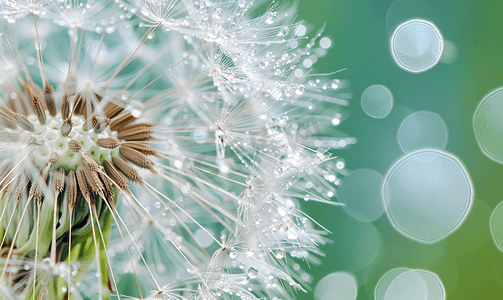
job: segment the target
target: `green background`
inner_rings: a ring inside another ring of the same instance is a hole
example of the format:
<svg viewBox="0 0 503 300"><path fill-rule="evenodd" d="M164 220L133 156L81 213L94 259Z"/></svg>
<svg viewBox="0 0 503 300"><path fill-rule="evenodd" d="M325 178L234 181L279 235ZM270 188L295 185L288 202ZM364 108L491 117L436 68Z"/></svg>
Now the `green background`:
<svg viewBox="0 0 503 300"><path fill-rule="evenodd" d="M327 23L324 35L332 38L332 46L328 55L316 64L317 71L326 72L347 68L339 77L350 79L353 97L345 115L350 117L336 128L358 139L358 143L347 150L336 153L346 160L347 169L371 168L385 175L390 165L404 154L399 148L396 136L399 124L411 112L424 110L438 113L444 120L450 133L446 150L461 159L470 174L475 190L474 202L468 217L458 230L444 240L432 245L424 245L403 237L392 228L385 214L371 224L355 221L339 207L328 207L318 203L309 203L303 207L316 220L331 230L333 243L320 248L326 253L322 266L311 266L313 281L312 288L324 276L337 271L347 271L355 275L359 286L358 299L372 299L375 286L380 277L393 268L403 267L429 270L437 274L445 286L447 299L503 299L503 255L493 243L489 227L489 215L503 199L503 166L487 158L478 147L472 127L473 114L478 103L491 91L503 86L503 1L481 1L451 0L447 1L399 0L386 18L393 1L375 0L342 1L338 0L300 0L298 4L299 18L318 28ZM402 22L414 18L425 19L435 24L445 39L454 42L458 50L457 60L450 64L440 63L432 69L420 74L412 74L401 69L394 63L389 50L390 33ZM360 104L361 92L372 84L383 84L393 92L395 103L392 113L386 119L373 119L364 114ZM314 299L312 293L296 295L300 299Z"/></svg>

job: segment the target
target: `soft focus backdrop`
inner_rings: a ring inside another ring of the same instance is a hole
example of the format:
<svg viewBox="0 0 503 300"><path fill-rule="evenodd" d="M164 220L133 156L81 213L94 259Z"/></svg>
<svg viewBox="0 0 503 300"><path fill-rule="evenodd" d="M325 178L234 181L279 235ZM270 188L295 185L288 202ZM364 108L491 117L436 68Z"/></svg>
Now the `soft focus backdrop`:
<svg viewBox="0 0 503 300"><path fill-rule="evenodd" d="M503 255L494 244L489 227L489 218L493 210L503 199L503 166L487 158L478 147L472 125L474 112L478 104L490 91L503 86L503 2L458 0L439 1L415 0L398 0L401 9L388 11L394 1L386 0L365 0L351 1L329 0L300 0L299 5L299 19L310 20L314 29L326 24L325 35L332 39L332 46L328 56L317 62L317 71L326 72L347 68L340 77L350 79L353 98L345 117L351 116L336 128L358 139L358 143L347 150L336 152L345 159L348 171L366 167L385 175L391 164L404 155L397 142L397 131L402 120L413 111L430 111L439 114L445 122L449 133L446 151L455 155L463 162L472 179L475 193L472 209L461 227L446 239L432 245L424 245L405 238L393 229L385 214L369 224L355 220L338 207L330 207L317 203L310 203L304 207L312 217L332 231L333 244L321 248L327 254L322 266L312 266L313 286L324 276L336 271L346 271L354 275L358 283L358 299L373 299L374 288L381 276L391 269L402 267L428 270L438 274L445 287L447 299L500 299L503 295ZM399 23L414 18L424 19L436 25L445 39L454 43L457 48L457 55L452 63L440 63L424 73L412 74L398 68L390 54L389 46L391 34ZM372 119L364 113L360 104L361 94L369 85L380 84L387 86L393 94L395 105L390 115L383 119ZM298 293L298 299L313 299L313 292L306 295Z"/></svg>

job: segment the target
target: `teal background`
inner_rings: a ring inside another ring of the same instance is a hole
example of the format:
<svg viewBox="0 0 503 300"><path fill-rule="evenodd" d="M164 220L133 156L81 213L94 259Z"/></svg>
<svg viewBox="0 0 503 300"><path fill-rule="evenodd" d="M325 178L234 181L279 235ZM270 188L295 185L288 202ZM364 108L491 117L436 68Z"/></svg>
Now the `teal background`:
<svg viewBox="0 0 503 300"><path fill-rule="evenodd" d="M358 299L372 299L375 286L380 277L393 268L401 267L425 269L437 274L445 286L447 299L503 299L503 255L494 244L490 236L489 217L493 210L503 199L503 166L487 158L479 149L473 131L472 122L475 108L485 95L503 85L503 1L478 1L456 0L442 1L420 0L398 0L387 19L387 13L393 2L388 0L360 0L356 1L326 0L300 0L298 4L299 18L318 28L327 23L324 34L332 39L332 46L327 57L320 59L316 65L317 71L326 72L347 68L339 77L350 79L353 98L345 114L350 117L336 128L358 139L358 143L347 150L336 153L346 160L347 169L371 168L385 175L390 165L404 154L399 148L396 138L399 123L411 112L424 110L438 113L444 120L450 133L446 150L461 159L470 174L475 190L474 204L466 220L457 231L447 238L433 245L424 245L403 237L392 228L385 214L370 224L355 221L339 207L328 207L318 203L309 203L303 207L316 220L331 230L333 243L320 248L326 253L322 266L311 266L313 281L312 288L324 276L337 271L347 271L355 275L359 285ZM420 18L435 23L445 39L455 43L458 50L457 60L450 64L440 63L432 69L420 74L412 74L401 69L394 63L389 50L390 35L399 23L414 18ZM393 92L395 103L392 113L386 119L373 119L364 114L360 104L360 96L364 89L373 84L383 84ZM313 293L306 294L298 293L298 299L314 299Z"/></svg>

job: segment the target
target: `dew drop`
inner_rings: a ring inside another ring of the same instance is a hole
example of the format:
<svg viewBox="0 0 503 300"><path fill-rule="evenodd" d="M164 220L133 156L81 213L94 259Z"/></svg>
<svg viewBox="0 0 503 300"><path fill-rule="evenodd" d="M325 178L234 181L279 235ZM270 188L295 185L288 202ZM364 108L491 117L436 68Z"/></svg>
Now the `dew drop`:
<svg viewBox="0 0 503 300"><path fill-rule="evenodd" d="M229 258L232 259L236 259L238 255L238 252L236 250L232 249L229 252Z"/></svg>
<svg viewBox="0 0 503 300"><path fill-rule="evenodd" d="M256 278L258 274L258 270L255 268L254 267L250 267L248 270L247 274L249 278L254 279L252 278Z"/></svg>
<svg viewBox="0 0 503 300"><path fill-rule="evenodd" d="M268 24L273 24L276 20L277 16L277 12L269 12L266 17L265 23L266 22Z"/></svg>
<svg viewBox="0 0 503 300"><path fill-rule="evenodd" d="M332 90L333 89L338 89L340 86L340 80L338 79L334 79L331 83Z"/></svg>
<svg viewBox="0 0 503 300"><path fill-rule="evenodd" d="M223 17L222 16L224 12L223 9L219 7L215 8L214 11L213 15L216 19L217 18Z"/></svg>
<svg viewBox="0 0 503 300"><path fill-rule="evenodd" d="M305 89L304 85L300 84L297 84L295 87L295 93L300 96L301 95L303 95L305 91Z"/></svg>
<svg viewBox="0 0 503 300"><path fill-rule="evenodd" d="M126 105L125 109L130 111L132 115L136 118L140 118L142 116L144 108L144 106L142 103L135 101L131 101Z"/></svg>
<svg viewBox="0 0 503 300"><path fill-rule="evenodd" d="M106 33L111 34L115 32L117 28L117 26L115 25L110 25L112 26L108 26L106 29Z"/></svg>
<svg viewBox="0 0 503 300"><path fill-rule="evenodd" d="M282 27L279 30L279 31L277 35L280 36L286 36L288 34L289 30L290 29L286 26Z"/></svg>

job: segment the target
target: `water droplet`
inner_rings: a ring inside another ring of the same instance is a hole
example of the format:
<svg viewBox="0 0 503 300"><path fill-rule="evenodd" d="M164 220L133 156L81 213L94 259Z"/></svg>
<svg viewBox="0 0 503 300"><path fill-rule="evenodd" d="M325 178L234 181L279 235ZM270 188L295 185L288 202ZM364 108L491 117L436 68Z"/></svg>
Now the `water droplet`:
<svg viewBox="0 0 503 300"><path fill-rule="evenodd" d="M288 34L289 30L290 29L286 26L282 27L279 30L279 31L277 35L280 36L286 36Z"/></svg>
<svg viewBox="0 0 503 300"><path fill-rule="evenodd" d="M126 92L123 92L121 96L121 99L125 101L129 98L129 94L126 90Z"/></svg>
<svg viewBox="0 0 503 300"><path fill-rule="evenodd" d="M254 279L252 278L256 278L258 274L258 270L255 268L254 267L250 267L248 270L247 274L249 278Z"/></svg>
<svg viewBox="0 0 503 300"><path fill-rule="evenodd" d="M214 9L214 13L213 14L215 18L219 18L222 17L222 16L224 12L224 10L222 8L218 7Z"/></svg>
<svg viewBox="0 0 503 300"><path fill-rule="evenodd" d="M278 166L274 167L273 171L275 175L279 175L283 172L283 168L281 166Z"/></svg>
<svg viewBox="0 0 503 300"><path fill-rule="evenodd" d="M142 116L144 108L144 106L142 103L135 101L131 101L126 105L125 109L130 111L132 115L136 118L140 118Z"/></svg>
<svg viewBox="0 0 503 300"><path fill-rule="evenodd" d="M269 12L266 17L265 23L266 22L268 24L273 24L276 20L277 16L277 12Z"/></svg>
<svg viewBox="0 0 503 300"><path fill-rule="evenodd" d="M331 84L331 87L334 89L338 89L340 86L340 80L338 79L334 79Z"/></svg>
<svg viewBox="0 0 503 300"><path fill-rule="evenodd" d="M117 28L117 26L115 25L111 25L106 28L106 33L110 34L115 32Z"/></svg>
<svg viewBox="0 0 503 300"><path fill-rule="evenodd" d="M295 93L300 96L301 94L302 96L305 91L305 89L304 85L300 84L297 84L295 87Z"/></svg>
<svg viewBox="0 0 503 300"><path fill-rule="evenodd" d="M229 252L229 258L232 259L236 259L238 255L238 252L236 250L232 249Z"/></svg>
<svg viewBox="0 0 503 300"><path fill-rule="evenodd" d="M270 203L274 202L275 198L275 194L271 192L268 192L264 197L264 201L268 203Z"/></svg>

